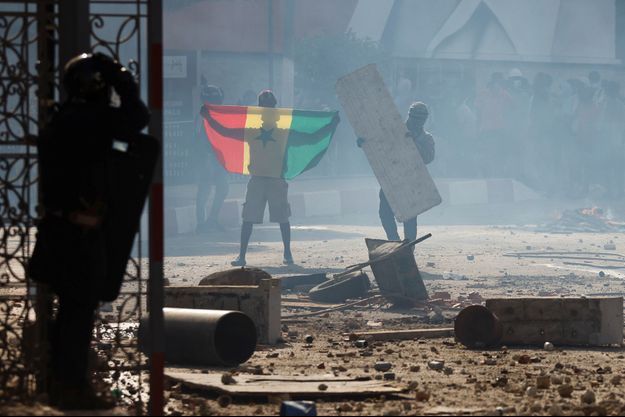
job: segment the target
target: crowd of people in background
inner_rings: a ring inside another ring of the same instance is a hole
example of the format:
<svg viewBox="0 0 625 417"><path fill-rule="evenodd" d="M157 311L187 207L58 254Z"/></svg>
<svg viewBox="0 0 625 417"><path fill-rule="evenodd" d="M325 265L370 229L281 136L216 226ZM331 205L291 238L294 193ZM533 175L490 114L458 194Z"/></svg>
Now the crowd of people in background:
<svg viewBox="0 0 625 417"><path fill-rule="evenodd" d="M493 72L486 86L474 92L461 88L454 89L460 93L447 100L445 106L433 106L434 124L429 128L440 139L441 153L434 175L451 176L504 177L517 179L546 195L577 198L591 195L604 198L618 199L624 196L625 171L623 167L625 119L625 100L618 82L602 78L596 70L584 77L558 80L546 72L538 72L531 81L516 68L506 73Z"/></svg>
<svg viewBox="0 0 625 417"><path fill-rule="evenodd" d="M486 83L476 85L475 80L455 78L450 81L423 83L416 87L408 78L400 78L395 87L395 102L403 118L412 102L424 101L430 109L430 120L425 128L437 138L438 159L428 168L434 177L480 178L513 178L549 197L575 198L592 197L618 199L625 198L625 169L622 163L625 152L625 98L618 81L603 78L596 70L578 78L555 77L546 72L538 72L529 78L515 67L505 72L493 72ZM352 132L350 125L344 122L338 129L336 138L318 169L306 175L313 176L361 175L371 173L365 157L353 149ZM295 97L294 108L329 110L338 106L310 100L308 95L300 91ZM255 105L255 92L248 90L232 104Z"/></svg>

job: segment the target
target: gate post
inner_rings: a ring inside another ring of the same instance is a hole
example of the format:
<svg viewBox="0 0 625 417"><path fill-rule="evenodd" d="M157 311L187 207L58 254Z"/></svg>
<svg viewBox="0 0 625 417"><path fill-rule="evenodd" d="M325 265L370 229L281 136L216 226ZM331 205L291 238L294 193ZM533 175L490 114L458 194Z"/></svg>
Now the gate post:
<svg viewBox="0 0 625 417"><path fill-rule="evenodd" d="M151 0L148 5L148 67L150 68L148 86L148 101L151 112L151 120L149 126L149 133L161 142L161 151L155 171L150 195L149 226L149 266L148 299L150 339L150 392L149 415L163 415L164 401L164 358L163 321L163 267L164 245L163 174L163 93L162 58L163 54L162 37L162 0Z"/></svg>

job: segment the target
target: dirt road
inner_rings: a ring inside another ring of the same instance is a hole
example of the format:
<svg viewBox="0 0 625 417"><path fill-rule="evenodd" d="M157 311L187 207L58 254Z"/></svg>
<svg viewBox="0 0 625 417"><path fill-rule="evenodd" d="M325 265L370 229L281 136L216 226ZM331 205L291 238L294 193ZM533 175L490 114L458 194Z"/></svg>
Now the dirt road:
<svg viewBox="0 0 625 417"><path fill-rule="evenodd" d="M623 348L565 349L556 346L556 350L503 348L489 351L471 351L449 338L445 339L392 342L374 342L366 348L357 348L342 334L357 331L452 326L455 312L449 309L434 311L426 309L395 310L381 303L346 311L305 319L287 325L284 346L261 348L242 368L231 370L236 378L251 372L286 376L332 374L343 377L369 376L375 380L385 378L375 368L376 361L391 363L387 384L407 390L398 397L361 398L348 396L325 402L321 394L317 406L319 414L345 415L452 414L462 415L533 414L616 414L625 412L621 379L625 376ZM422 226L418 234L432 233L434 237L418 245L416 253L417 263L428 278L425 282L429 292L446 291L454 301L477 291L482 297L511 296L622 294L625 290L622 269L606 268L605 261L589 260L574 261L583 265L569 265L570 259L511 257L503 255L518 252L569 252L582 257L593 257L585 253L618 253L625 250L625 241L621 235L585 233L552 234L511 227L441 226ZM278 276L317 272L338 272L346 266L367 260L364 236L383 238L380 227L327 225L294 227L293 251L297 265L289 267L281 265L281 245L277 228L263 227L255 230L247 262ZM238 249L237 235L233 231L219 235L176 238L169 241L166 274L172 285L193 285L210 273L228 268ZM235 398L217 400L217 395L190 391L179 385L173 385L167 412L231 415L241 414L270 415L279 412L280 395L263 401ZM306 333L316 337L312 345L306 345L303 338ZM440 370L431 370L431 361L445 362ZM603 249L610 242L617 250Z"/></svg>

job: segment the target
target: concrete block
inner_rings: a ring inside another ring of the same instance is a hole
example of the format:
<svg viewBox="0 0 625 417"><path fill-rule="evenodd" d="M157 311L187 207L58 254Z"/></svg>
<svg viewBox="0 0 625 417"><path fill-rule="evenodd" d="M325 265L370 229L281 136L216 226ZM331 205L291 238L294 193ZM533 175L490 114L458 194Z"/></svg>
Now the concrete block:
<svg viewBox="0 0 625 417"><path fill-rule="evenodd" d="M521 183L517 181L513 181L514 198L516 202L522 201L537 200L542 197L537 193L528 187Z"/></svg>
<svg viewBox="0 0 625 417"><path fill-rule="evenodd" d="M220 224L226 227L238 227L241 223L241 210L243 202L242 200L226 200L223 205L220 212L218 220Z"/></svg>
<svg viewBox="0 0 625 417"><path fill-rule="evenodd" d="M548 341L555 345L584 346L593 346L622 345L623 341L623 297L617 298L524 298L492 299L486 300L486 307L497 316L503 326L503 333L502 344L509 345L541 345Z"/></svg>
<svg viewBox="0 0 625 417"><path fill-rule="evenodd" d="M223 285L188 287L165 287L165 307L240 311L248 315L255 323L259 342L265 344L277 344L281 336L281 279L268 279L261 281L259 286L247 286Z"/></svg>
<svg viewBox="0 0 625 417"><path fill-rule="evenodd" d="M177 227L177 233L182 234L191 233L195 232L197 226L196 211L196 206L186 206L184 207L175 207L175 215Z"/></svg>
<svg viewBox="0 0 625 417"><path fill-rule="evenodd" d="M298 194L289 195L289 201L291 208L292 216L295 218L305 218L307 214L306 211L305 194L302 193Z"/></svg>
<svg viewBox="0 0 625 417"><path fill-rule="evenodd" d="M487 181L488 201L489 204L493 204L510 203L514 202L514 194L513 181L510 179L504 178L502 179L492 179Z"/></svg>
<svg viewBox="0 0 625 417"><path fill-rule="evenodd" d="M488 193L487 182L483 180L473 180L471 181L458 181L449 184L450 200L450 205L463 205L484 204L488 204Z"/></svg>
<svg viewBox="0 0 625 417"><path fill-rule="evenodd" d="M173 208L166 208L164 212L164 226L165 230L164 231L166 236L175 236L178 232L178 228L175 209ZM143 230L148 230L147 227L149 227L149 223L146 223L146 229Z"/></svg>
<svg viewBox="0 0 625 417"><path fill-rule="evenodd" d="M448 180L435 179L435 183L441 197L442 201L441 205L449 205L450 203L450 181Z"/></svg>
<svg viewBox="0 0 625 417"><path fill-rule="evenodd" d="M360 214L377 214L379 203L379 190L372 188L362 188L360 189L340 190L341 208L341 215Z"/></svg>
<svg viewBox="0 0 625 417"><path fill-rule="evenodd" d="M340 193L337 191L322 191L318 192L310 192L304 194L306 211L306 217L319 216L336 216L341 214L341 206Z"/></svg>

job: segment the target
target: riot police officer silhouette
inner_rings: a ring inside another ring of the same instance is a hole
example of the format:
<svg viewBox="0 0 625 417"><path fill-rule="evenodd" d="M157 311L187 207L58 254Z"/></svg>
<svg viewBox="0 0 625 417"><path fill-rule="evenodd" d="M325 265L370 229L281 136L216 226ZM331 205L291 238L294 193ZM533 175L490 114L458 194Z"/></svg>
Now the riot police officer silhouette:
<svg viewBox="0 0 625 417"><path fill-rule="evenodd" d="M149 111L140 98L138 85L127 69L104 54L80 54L66 64L62 81L68 97L41 132L37 143L40 180L40 219L37 229L37 242L28 268L33 280L49 285L58 298L58 312L51 325L48 393L51 404L64 409L89 409L110 407L110 402L97 394L90 384L88 359L95 314L99 302L114 300L119 293L128 258L151 176L150 168L157 150L153 141L141 137L140 132L149 122ZM140 156L146 144L152 156L144 175L128 169L132 165L143 167ZM141 196L130 196L129 190L140 190ZM113 91L120 97L116 104L112 101Z"/></svg>

